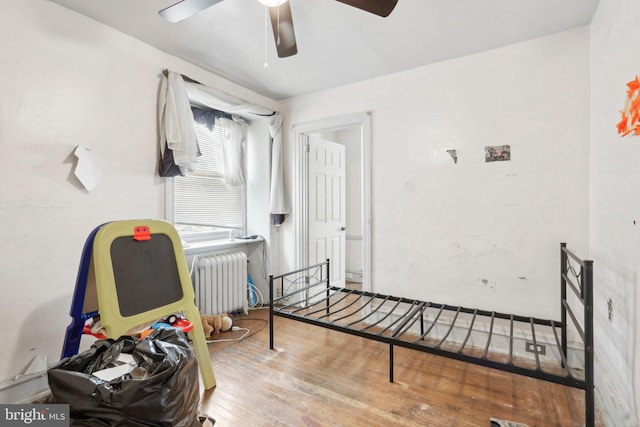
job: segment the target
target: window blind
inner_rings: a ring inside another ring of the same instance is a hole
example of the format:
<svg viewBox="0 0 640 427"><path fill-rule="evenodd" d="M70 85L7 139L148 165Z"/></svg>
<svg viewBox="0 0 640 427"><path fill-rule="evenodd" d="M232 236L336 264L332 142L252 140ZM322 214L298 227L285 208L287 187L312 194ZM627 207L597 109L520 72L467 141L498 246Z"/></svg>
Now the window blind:
<svg viewBox="0 0 640 427"><path fill-rule="evenodd" d="M245 185L231 186L224 183L223 158L223 145L229 136L225 127L215 126L210 130L206 125L194 122L196 134L201 155L197 159L195 170L192 174L174 177L174 220L176 224L212 227L214 229L234 229L243 230L245 219Z"/></svg>

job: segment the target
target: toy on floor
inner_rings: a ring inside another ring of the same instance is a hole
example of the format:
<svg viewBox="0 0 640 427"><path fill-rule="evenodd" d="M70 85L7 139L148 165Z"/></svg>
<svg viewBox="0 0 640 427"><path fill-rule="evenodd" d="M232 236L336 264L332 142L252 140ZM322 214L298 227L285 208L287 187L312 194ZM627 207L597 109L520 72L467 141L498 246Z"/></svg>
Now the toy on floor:
<svg viewBox="0 0 640 427"><path fill-rule="evenodd" d="M206 337L217 335L221 332L227 331L231 329L234 323L228 313L220 313L222 314L210 315L201 315L201 318L205 336Z"/></svg>
<svg viewBox="0 0 640 427"><path fill-rule="evenodd" d="M153 330L161 328L171 328L180 329L182 332L187 333L193 329L193 325L191 322L179 315L173 314L157 321L147 327L134 335L139 335L141 339L143 339L150 334ZM99 317L95 317L90 324L85 324L83 328L83 334L92 335L99 339L107 339L107 337L104 333Z"/></svg>
<svg viewBox="0 0 640 427"><path fill-rule="evenodd" d="M193 329L193 325L189 320L185 319L178 315L171 315L157 321L148 328L140 333L140 338L143 339L149 335L153 330L163 328L170 328L179 329L186 334Z"/></svg>

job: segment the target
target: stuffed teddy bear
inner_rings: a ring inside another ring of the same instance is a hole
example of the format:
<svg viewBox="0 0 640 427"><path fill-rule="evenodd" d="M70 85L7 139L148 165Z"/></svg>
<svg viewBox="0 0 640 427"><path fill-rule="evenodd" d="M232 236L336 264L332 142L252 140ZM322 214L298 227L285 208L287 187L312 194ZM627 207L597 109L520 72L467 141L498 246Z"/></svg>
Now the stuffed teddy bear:
<svg viewBox="0 0 640 427"><path fill-rule="evenodd" d="M203 326L205 337L209 337L213 335L218 335L222 331L227 331L231 329L233 322L229 315L226 313L220 313L222 314L210 315L201 315L202 326Z"/></svg>

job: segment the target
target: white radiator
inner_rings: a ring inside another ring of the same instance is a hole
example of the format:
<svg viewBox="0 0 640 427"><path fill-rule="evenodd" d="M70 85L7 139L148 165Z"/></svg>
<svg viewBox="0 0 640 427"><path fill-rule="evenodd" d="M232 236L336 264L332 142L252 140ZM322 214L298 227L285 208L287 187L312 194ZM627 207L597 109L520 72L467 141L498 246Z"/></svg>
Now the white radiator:
<svg viewBox="0 0 640 427"><path fill-rule="evenodd" d="M248 311L247 288L247 255L241 251L231 251L197 256L193 271L193 281L195 293L196 303L201 313L210 315L222 313L242 312L246 315Z"/></svg>

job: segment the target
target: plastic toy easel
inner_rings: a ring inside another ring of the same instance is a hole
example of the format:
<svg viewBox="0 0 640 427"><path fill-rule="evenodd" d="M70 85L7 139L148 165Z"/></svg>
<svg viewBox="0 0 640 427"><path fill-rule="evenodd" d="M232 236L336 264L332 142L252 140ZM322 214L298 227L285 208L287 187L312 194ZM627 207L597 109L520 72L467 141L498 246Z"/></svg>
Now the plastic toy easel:
<svg viewBox="0 0 640 427"><path fill-rule="evenodd" d="M99 315L106 336L112 338L133 334L141 328L174 313L182 312L194 325L190 335L205 388L209 389L215 386L216 382L197 306L186 260L178 233L170 223L158 220L127 220L103 224L92 231L86 241L83 250L70 313L72 320L67 328L62 353L62 358L77 354L84 326L87 320Z"/></svg>

